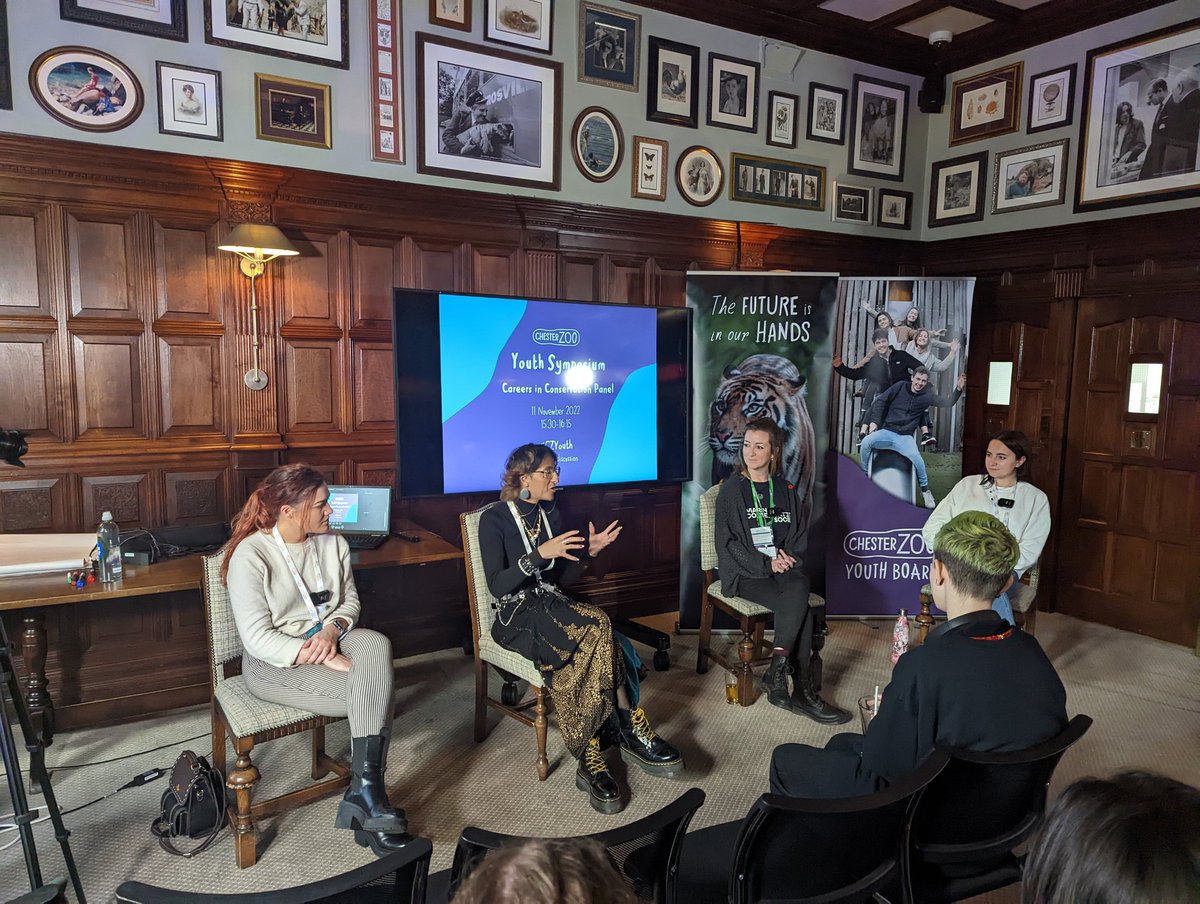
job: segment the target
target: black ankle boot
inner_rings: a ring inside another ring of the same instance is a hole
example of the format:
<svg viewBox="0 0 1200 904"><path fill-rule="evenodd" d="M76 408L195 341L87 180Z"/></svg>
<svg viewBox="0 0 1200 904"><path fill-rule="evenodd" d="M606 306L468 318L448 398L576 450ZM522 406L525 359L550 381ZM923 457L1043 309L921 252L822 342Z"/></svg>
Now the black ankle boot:
<svg viewBox="0 0 1200 904"><path fill-rule="evenodd" d="M590 740L579 760L576 777L577 788L588 793L591 806L599 812L606 814L616 814L624 808L619 785L610 773L606 762L600 751L598 739L594 737Z"/></svg>
<svg viewBox="0 0 1200 904"><path fill-rule="evenodd" d="M383 857L389 854L402 849L413 840L412 836L406 833L373 832L356 829L354 835L356 843L362 847L369 847L379 857Z"/></svg>
<svg viewBox="0 0 1200 904"><path fill-rule="evenodd" d="M759 685L762 692L767 695L768 702L775 706L786 709L792 709L789 693L788 676L791 671L791 666L786 655L780 654L774 654L771 658L770 665L760 680Z"/></svg>
<svg viewBox="0 0 1200 904"><path fill-rule="evenodd" d="M850 721L852 715L824 700L812 687L808 676L798 676L794 682L794 691L790 702L792 710L822 724L842 724Z"/></svg>
<svg viewBox="0 0 1200 904"><path fill-rule="evenodd" d="M681 753L652 729L644 712L639 706L628 710L617 708L617 717L620 735L621 756L628 762L633 762L649 774L666 777L673 777L683 769L683 762Z"/></svg>
<svg viewBox="0 0 1200 904"><path fill-rule="evenodd" d="M368 833L391 833L407 835L407 822L403 810L392 807L387 798L381 767L383 755L384 739L381 735L351 738L352 754L351 781L338 810L335 827L362 830Z"/></svg>

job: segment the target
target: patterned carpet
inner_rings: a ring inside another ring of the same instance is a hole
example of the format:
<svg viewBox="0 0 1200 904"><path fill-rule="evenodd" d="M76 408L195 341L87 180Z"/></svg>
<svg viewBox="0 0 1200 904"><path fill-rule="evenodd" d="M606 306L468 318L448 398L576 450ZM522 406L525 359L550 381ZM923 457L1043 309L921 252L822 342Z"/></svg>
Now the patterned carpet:
<svg viewBox="0 0 1200 904"><path fill-rule="evenodd" d="M556 734L551 733L551 776L542 784L536 780L533 731L493 715L490 738L478 746L471 738L472 661L455 650L401 660L397 665L399 707L388 775L391 797L407 809L414 831L434 840L433 870L448 868L458 832L469 823L508 833L562 835L598 831L651 813L694 784L708 796L692 828L741 818L766 785L770 750L782 740L820 744L835 731L759 702L749 709L724 704L723 673L695 674L695 635L673 637L671 671L651 674L644 686L644 704L656 728L684 751L688 768L679 780L660 780L613 765L631 784L632 802L618 817L596 814L573 784L574 767ZM1077 777L1135 767L1159 771L1200 786L1200 661L1189 650L1067 617L1042 614L1037 635L1065 679L1070 714L1085 712L1096 719L1092 730L1064 759L1053 782L1055 792ZM174 859L161 851L148 831L166 783L163 779L126 791L65 817L89 902L110 901L116 886L128 878L183 889L230 892L274 889L319 879L364 863L372 856L332 825L338 799L332 797L261 823L257 866L237 871L228 834L195 860ZM208 710L194 709L122 726L61 733L48 754L56 795L64 811L107 794L146 768L169 767L184 746L208 754ZM825 651L827 696L846 707L888 679L890 624L835 621ZM304 737L266 743L254 752L266 794L300 786L307 773ZM16 833L0 833L0 901L28 887ZM65 876L61 853L47 822L34 829L45 877ZM330 752L344 756L349 748L345 722L329 728ZM1017 900L1012 889L976 900L1006 904ZM4 790L0 807L11 809Z"/></svg>

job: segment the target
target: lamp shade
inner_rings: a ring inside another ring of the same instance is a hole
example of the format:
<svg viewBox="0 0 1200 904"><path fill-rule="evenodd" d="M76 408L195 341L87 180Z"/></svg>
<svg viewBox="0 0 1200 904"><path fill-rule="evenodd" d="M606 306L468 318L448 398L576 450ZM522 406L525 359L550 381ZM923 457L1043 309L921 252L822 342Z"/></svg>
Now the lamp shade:
<svg viewBox="0 0 1200 904"><path fill-rule="evenodd" d="M297 256L299 252L278 228L270 224L241 223L234 228L226 240L217 247L221 250L267 259L279 256Z"/></svg>

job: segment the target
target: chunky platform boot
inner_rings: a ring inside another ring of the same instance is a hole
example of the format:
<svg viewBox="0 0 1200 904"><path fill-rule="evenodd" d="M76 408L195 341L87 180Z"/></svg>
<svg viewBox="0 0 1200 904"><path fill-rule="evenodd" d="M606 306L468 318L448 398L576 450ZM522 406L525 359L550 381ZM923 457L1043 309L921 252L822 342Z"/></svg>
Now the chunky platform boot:
<svg viewBox="0 0 1200 904"><path fill-rule="evenodd" d="M405 813L389 804L382 776L384 738L380 735L351 738L352 756L352 779L337 812L335 828L351 828L368 833L390 833L407 835L407 823Z"/></svg>
<svg viewBox="0 0 1200 904"><path fill-rule="evenodd" d="M782 654L776 654L771 657L770 665L759 681L759 687L762 693L766 694L768 702L772 705L788 710L792 709L791 700L788 683L788 675L792 670L787 656Z"/></svg>
<svg viewBox="0 0 1200 904"><path fill-rule="evenodd" d="M620 787L608 769L607 763L601 753L598 738L592 737L580 758L576 775L576 784L578 789L589 794L589 802L594 809L605 814L619 813L624 807Z"/></svg>
<svg viewBox="0 0 1200 904"><path fill-rule="evenodd" d="M851 714L824 700L812 686L808 676L798 676L794 682L794 690L790 703L793 711L824 724L842 724L850 721Z"/></svg>
<svg viewBox="0 0 1200 904"><path fill-rule="evenodd" d="M643 710L639 706L628 710L617 708L617 716L620 735L620 746L622 758L639 766L643 771L656 776L673 777L683 770L683 761L680 752L653 730Z"/></svg>
<svg viewBox="0 0 1200 904"><path fill-rule="evenodd" d="M356 829L354 835L357 844L362 847L369 847L379 857L383 857L393 852L401 850L413 840L413 836L406 833L373 832Z"/></svg>

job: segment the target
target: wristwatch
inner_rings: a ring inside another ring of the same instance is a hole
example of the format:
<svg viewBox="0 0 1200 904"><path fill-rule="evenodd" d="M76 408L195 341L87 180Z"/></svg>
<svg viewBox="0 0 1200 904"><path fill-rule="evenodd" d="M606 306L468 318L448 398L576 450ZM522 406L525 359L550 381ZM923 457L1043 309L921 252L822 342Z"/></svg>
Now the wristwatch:
<svg viewBox="0 0 1200 904"><path fill-rule="evenodd" d="M337 617L330 619L331 623L337 625L339 629L339 642L347 634L351 626L349 621L342 617Z"/></svg>

